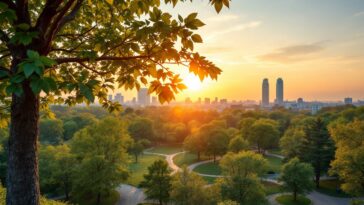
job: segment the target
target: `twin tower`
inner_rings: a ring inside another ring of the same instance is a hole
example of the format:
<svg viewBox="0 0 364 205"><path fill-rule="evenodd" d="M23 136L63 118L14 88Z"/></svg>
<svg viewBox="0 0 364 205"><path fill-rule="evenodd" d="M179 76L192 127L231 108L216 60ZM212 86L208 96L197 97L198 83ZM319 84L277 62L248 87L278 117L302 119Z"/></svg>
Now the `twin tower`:
<svg viewBox="0 0 364 205"><path fill-rule="evenodd" d="M278 105L282 106L284 103L284 90L283 82L282 78L278 78L276 82L276 95L275 104ZM269 98L269 82L267 78L266 77L263 81L262 88L262 106L265 107L269 107L270 103Z"/></svg>

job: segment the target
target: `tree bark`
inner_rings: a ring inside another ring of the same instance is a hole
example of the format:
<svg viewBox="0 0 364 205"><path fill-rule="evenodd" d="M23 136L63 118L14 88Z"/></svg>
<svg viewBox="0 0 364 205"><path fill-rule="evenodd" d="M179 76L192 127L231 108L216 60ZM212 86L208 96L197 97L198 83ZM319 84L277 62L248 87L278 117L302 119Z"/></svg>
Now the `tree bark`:
<svg viewBox="0 0 364 205"><path fill-rule="evenodd" d="M316 188L320 188L320 173L316 173L315 179L316 187Z"/></svg>
<svg viewBox="0 0 364 205"><path fill-rule="evenodd" d="M39 205L39 198L40 194L39 185L38 162L37 149L39 110L39 96L33 93L28 82L26 80L23 84L23 94L20 96L12 95L11 112L11 119L9 143L8 156L7 187L7 192L6 205Z"/></svg>
<svg viewBox="0 0 364 205"><path fill-rule="evenodd" d="M101 194L100 191L97 195L97 200L96 204L99 205L101 202Z"/></svg>

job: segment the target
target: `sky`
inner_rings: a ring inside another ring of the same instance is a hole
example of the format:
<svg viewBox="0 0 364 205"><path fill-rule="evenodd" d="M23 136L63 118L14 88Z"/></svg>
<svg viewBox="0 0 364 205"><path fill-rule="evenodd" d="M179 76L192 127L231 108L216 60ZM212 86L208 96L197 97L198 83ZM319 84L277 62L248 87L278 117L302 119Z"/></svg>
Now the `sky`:
<svg viewBox="0 0 364 205"><path fill-rule="evenodd" d="M263 78L268 78L270 85L270 100L274 102L276 78L280 77L284 79L285 100L294 100L300 97L309 100L336 101L350 96L355 100L364 98L364 0L232 0L230 9L224 8L219 14L208 4L208 0L196 0L192 3L188 2L179 4L175 9L170 6L163 6L163 10L170 11L175 17L178 13L185 17L192 12L199 12L198 16L206 25L197 32L203 37L205 43L197 45L195 50L212 61L224 71L217 81L207 80L200 84L186 72L182 72L182 76L186 78L186 84L191 87L177 96L177 100L184 100L187 96L195 100L199 97L224 98L231 100L252 100L261 101L261 85ZM136 96L136 91L124 93L127 99Z"/></svg>

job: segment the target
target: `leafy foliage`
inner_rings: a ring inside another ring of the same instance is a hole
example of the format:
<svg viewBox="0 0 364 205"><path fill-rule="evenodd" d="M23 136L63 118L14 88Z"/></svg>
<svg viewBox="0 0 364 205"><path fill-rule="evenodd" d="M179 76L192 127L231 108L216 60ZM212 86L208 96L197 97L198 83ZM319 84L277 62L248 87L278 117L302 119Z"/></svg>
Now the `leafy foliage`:
<svg viewBox="0 0 364 205"><path fill-rule="evenodd" d="M148 174L144 175L144 180L140 183L140 187L145 188L146 190L146 194L148 199L157 200L159 203L161 205L164 203L166 203L170 200L171 180L170 171L168 167L168 164L163 160L157 160L149 167L148 168Z"/></svg>
<svg viewBox="0 0 364 205"><path fill-rule="evenodd" d="M341 188L348 193L360 195L364 194L364 171L363 173L364 147L363 143L364 141L364 121L357 120L349 123L335 123L330 126L330 132L335 143L337 148L335 155L335 160L331 161L331 166L330 174L337 174L344 183Z"/></svg>
<svg viewBox="0 0 364 205"><path fill-rule="evenodd" d="M283 186L289 190L292 191L294 201L298 200L297 199L297 194L305 194L308 192L312 191L314 186L313 183L312 179L314 174L313 173L313 169L311 165L306 163L301 163L298 158L293 158L295 159L291 159L288 163L284 165L282 169L282 173L279 179L279 180L283 182Z"/></svg>

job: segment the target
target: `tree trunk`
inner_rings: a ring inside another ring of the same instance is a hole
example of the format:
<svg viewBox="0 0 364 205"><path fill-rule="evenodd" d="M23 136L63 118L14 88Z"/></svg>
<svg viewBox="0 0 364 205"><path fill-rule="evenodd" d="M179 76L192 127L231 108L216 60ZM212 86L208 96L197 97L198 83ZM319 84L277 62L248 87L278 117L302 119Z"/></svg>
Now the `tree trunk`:
<svg viewBox="0 0 364 205"><path fill-rule="evenodd" d="M97 200L96 204L99 205L101 202L101 194L100 191L97 195Z"/></svg>
<svg viewBox="0 0 364 205"><path fill-rule="evenodd" d="M8 157L7 184L7 192L6 205L39 205L39 198L40 194L39 185L38 162L37 149L39 110L39 96L33 94L28 82L23 82L23 93L20 97L13 94L11 106L11 121L9 142Z"/></svg>
<svg viewBox="0 0 364 205"><path fill-rule="evenodd" d="M201 160L200 156L200 152L197 152L198 157L198 161L200 161Z"/></svg>
<svg viewBox="0 0 364 205"><path fill-rule="evenodd" d="M138 163L138 154L135 154L135 163Z"/></svg>
<svg viewBox="0 0 364 205"><path fill-rule="evenodd" d="M214 152L213 157L213 162L216 163L216 154Z"/></svg>
<svg viewBox="0 0 364 205"><path fill-rule="evenodd" d="M316 188L320 188L320 173L316 173L315 179L316 187Z"/></svg>
<svg viewBox="0 0 364 205"><path fill-rule="evenodd" d="M294 193L294 200L296 203L297 199L297 191L294 191L293 195Z"/></svg>

